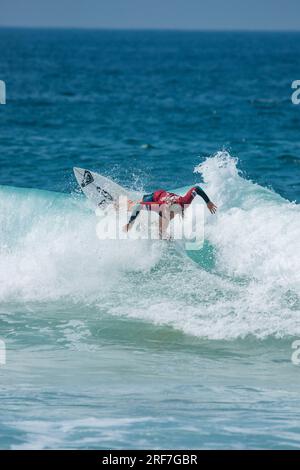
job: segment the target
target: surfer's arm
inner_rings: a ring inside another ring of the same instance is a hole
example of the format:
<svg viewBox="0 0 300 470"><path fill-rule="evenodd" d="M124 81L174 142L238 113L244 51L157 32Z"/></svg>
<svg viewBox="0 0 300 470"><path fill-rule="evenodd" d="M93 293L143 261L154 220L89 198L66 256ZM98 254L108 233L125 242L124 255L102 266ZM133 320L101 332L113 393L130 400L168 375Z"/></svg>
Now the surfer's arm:
<svg viewBox="0 0 300 470"><path fill-rule="evenodd" d="M217 210L217 206L212 202L210 200L207 204L207 206L208 208L211 213L211 214L215 214Z"/></svg>
<svg viewBox="0 0 300 470"><path fill-rule="evenodd" d="M126 231L130 230L135 221L139 214L142 209L142 205L140 204L136 204L133 208L130 218L127 225L125 225L124 230Z"/></svg>
<svg viewBox="0 0 300 470"><path fill-rule="evenodd" d="M210 200L208 196L203 189L199 186L195 186L194 189L198 196L200 196L206 203L207 205L210 201Z"/></svg>
<svg viewBox="0 0 300 470"><path fill-rule="evenodd" d="M217 206L210 200L208 196L205 192L201 187L197 185L192 188L187 192L185 196L182 197L182 203L185 204L190 204L192 201L197 195L201 197L205 202L210 212L213 214L217 211Z"/></svg>
<svg viewBox="0 0 300 470"><path fill-rule="evenodd" d="M159 215L161 215L159 211L160 209L160 205L156 202L148 202L142 201L138 203L133 207L131 214L128 224L126 224L123 230L126 231L130 230L132 227L141 210L147 210L159 212Z"/></svg>
<svg viewBox="0 0 300 470"><path fill-rule="evenodd" d="M212 202L204 191L203 189L196 185L195 190L198 196L202 197L202 199L206 202L207 206L207 207L211 213L211 214L215 214L217 210L217 206Z"/></svg>

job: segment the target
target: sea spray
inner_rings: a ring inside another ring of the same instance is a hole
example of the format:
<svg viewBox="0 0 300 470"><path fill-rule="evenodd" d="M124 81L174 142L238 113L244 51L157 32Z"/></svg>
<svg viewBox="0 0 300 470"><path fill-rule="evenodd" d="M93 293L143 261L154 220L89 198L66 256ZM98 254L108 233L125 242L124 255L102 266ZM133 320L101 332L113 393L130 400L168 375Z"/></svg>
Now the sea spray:
<svg viewBox="0 0 300 470"><path fill-rule="evenodd" d="M299 206L285 200L274 192L245 179L237 168L237 161L228 154L218 153L194 169L202 175L204 183L200 182L218 207L218 213L213 216L206 211L204 255L213 252L214 263L206 261L208 257L202 256L198 265L173 249L172 244L145 240L98 240L96 232L97 218L85 199L72 196L34 190L1 188L1 246L0 297L4 302L54 301L75 302L85 306L92 305L109 315L131 318L158 325L166 325L190 335L213 339L231 339L252 335L261 338L271 335L279 337L300 334L299 261L300 225ZM198 199L192 204L203 204Z"/></svg>

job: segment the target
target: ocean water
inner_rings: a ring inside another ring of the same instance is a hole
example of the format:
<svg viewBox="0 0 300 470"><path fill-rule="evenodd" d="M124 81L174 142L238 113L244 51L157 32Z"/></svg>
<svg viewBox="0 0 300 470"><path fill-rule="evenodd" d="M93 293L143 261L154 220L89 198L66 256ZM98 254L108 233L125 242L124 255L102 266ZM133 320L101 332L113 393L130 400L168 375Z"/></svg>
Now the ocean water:
<svg viewBox="0 0 300 470"><path fill-rule="evenodd" d="M0 79L7 81L7 104L0 107L0 336L6 346L6 365L0 366L1 416L0 449L188 448L193 449L294 449L300 446L300 368L291 361L293 340L300 339L300 142L300 106L291 104L291 82L299 78L300 33L224 33L0 29ZM218 206L217 216L206 213L204 247L193 260L177 252L170 243L139 241L99 241L96 235L96 217L72 176L72 166L91 168L131 188L148 192L159 187L185 188L199 182Z"/></svg>

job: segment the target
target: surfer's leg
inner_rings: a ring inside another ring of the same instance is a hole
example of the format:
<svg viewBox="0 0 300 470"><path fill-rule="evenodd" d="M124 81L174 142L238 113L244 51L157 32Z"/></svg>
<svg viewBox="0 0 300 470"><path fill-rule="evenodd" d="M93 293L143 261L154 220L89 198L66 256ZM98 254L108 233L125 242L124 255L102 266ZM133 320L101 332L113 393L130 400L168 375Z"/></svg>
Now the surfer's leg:
<svg viewBox="0 0 300 470"><path fill-rule="evenodd" d="M159 220L159 237L160 239L164 239L168 237L166 235L166 231L167 229L169 224L169 220L164 217L160 215Z"/></svg>
<svg viewBox="0 0 300 470"><path fill-rule="evenodd" d="M142 208L141 204L136 204L133 208L131 214L128 224L124 227L124 230L127 231L131 228L136 219L140 212Z"/></svg>
<svg viewBox="0 0 300 470"><path fill-rule="evenodd" d="M165 205L161 205L160 207L159 218L159 233L160 239L165 239L169 238L167 234L167 231L170 221L174 216L173 212L172 214L169 207Z"/></svg>

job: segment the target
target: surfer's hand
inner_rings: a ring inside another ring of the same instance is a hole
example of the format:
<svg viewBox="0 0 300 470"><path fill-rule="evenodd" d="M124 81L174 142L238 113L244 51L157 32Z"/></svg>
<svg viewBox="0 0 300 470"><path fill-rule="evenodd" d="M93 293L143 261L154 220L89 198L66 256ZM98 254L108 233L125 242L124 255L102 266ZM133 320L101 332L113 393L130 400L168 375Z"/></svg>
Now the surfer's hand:
<svg viewBox="0 0 300 470"><path fill-rule="evenodd" d="M212 213L210 214L215 214L217 210L217 206L212 202L211 201L207 203L207 206L209 210Z"/></svg>
<svg viewBox="0 0 300 470"><path fill-rule="evenodd" d="M126 224L123 228L123 232L128 232L129 230L129 224Z"/></svg>

